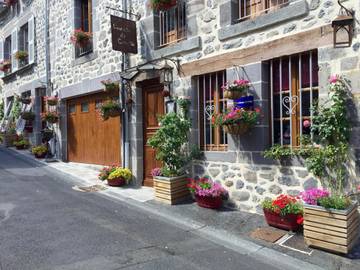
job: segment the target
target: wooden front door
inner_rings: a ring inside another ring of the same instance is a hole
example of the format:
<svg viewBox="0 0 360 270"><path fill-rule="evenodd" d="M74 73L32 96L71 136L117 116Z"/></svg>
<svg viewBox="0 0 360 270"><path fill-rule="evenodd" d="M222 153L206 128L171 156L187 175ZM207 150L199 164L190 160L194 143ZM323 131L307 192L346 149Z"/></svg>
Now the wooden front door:
<svg viewBox="0 0 360 270"><path fill-rule="evenodd" d="M143 92L143 99L144 109L143 113L144 121L144 159L144 180L143 185L153 187L153 178L151 175L151 170L157 167L161 167L161 162L156 160L155 156L156 154L155 150L150 147L147 143L148 139L152 137L159 128L158 117L164 114L164 98L162 94L163 86L159 84L153 85L145 86Z"/></svg>
<svg viewBox="0 0 360 270"><path fill-rule="evenodd" d="M68 101L68 160L72 162L106 165L116 164L120 165L121 161L120 143L121 141L121 130L120 117L110 118L104 122L97 110L97 109L102 102L110 98L117 98L115 97L110 97L105 93L96 94L77 98Z"/></svg>

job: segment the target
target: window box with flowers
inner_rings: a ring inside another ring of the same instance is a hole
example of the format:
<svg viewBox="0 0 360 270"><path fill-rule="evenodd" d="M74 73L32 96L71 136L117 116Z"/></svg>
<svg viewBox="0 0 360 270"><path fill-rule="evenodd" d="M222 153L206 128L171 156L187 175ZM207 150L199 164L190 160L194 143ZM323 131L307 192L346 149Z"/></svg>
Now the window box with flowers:
<svg viewBox="0 0 360 270"><path fill-rule="evenodd" d="M177 4L177 0L150 0L150 7L155 10L160 11L165 11L173 7Z"/></svg>
<svg viewBox="0 0 360 270"><path fill-rule="evenodd" d="M360 221L357 202L351 200L349 196L332 194L328 191L323 189L310 189L301 193L301 197L304 202L304 237L307 245L338 253L348 254L356 243L358 238Z"/></svg>
<svg viewBox="0 0 360 270"><path fill-rule="evenodd" d="M90 32L86 32L80 29L76 29L73 33L71 37L71 41L75 46L79 48L83 48L87 47L90 43L91 41L92 35Z"/></svg>
<svg viewBox="0 0 360 270"><path fill-rule="evenodd" d="M26 51L22 51L20 50L16 52L15 57L19 62L20 64L20 66L25 66L27 64L28 58L28 52Z"/></svg>
<svg viewBox="0 0 360 270"><path fill-rule="evenodd" d="M208 178L201 178L197 180L193 179L190 179L190 183L188 185L189 190L194 196L197 203L200 207L214 209L219 209L222 205L224 199L226 199L228 194L226 190L222 187L220 183L215 182Z"/></svg>
<svg viewBox="0 0 360 270"><path fill-rule="evenodd" d="M59 116L58 112L52 111L47 111L49 112L42 113L41 116L42 121L45 121L51 124L54 124L58 122L59 120Z"/></svg>
<svg viewBox="0 0 360 270"><path fill-rule="evenodd" d="M238 99L246 95L248 95L247 94L250 84L248 80L240 79L241 80L236 80L232 83L229 83L229 82L222 86L222 90L224 91L224 98L233 99L233 100Z"/></svg>
<svg viewBox="0 0 360 270"><path fill-rule="evenodd" d="M303 221L303 208L301 203L294 197L288 195L281 194L277 198L273 200L270 199L266 199L262 202L262 206L266 221L271 226L287 230L295 231L299 230Z"/></svg>
<svg viewBox="0 0 360 270"><path fill-rule="evenodd" d="M242 135L246 133L256 124L258 119L260 115L260 109L251 110L247 110L240 108L234 107L226 112L218 114L213 116L213 122L215 125L222 126L225 132L234 135Z"/></svg>

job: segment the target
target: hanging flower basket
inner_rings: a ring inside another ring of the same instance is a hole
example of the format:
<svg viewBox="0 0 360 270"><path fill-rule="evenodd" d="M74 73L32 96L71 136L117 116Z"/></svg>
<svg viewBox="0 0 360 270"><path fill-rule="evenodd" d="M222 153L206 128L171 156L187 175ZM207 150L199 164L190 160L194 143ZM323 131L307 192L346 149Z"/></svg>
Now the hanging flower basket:
<svg viewBox="0 0 360 270"><path fill-rule="evenodd" d="M58 97L52 96L48 96L50 97L45 97L46 101L49 106L56 106L58 103Z"/></svg>
<svg viewBox="0 0 360 270"><path fill-rule="evenodd" d="M118 92L119 90L119 82L114 82L110 80L105 80L100 82L104 85L104 91L107 92Z"/></svg>
<svg viewBox="0 0 360 270"><path fill-rule="evenodd" d="M59 114L56 112L49 111L44 113L41 116L42 120L47 122L51 124L54 124L58 122L59 118Z"/></svg>
<svg viewBox="0 0 360 270"><path fill-rule="evenodd" d="M225 132L229 134L236 135L241 135L246 134L249 130L249 125L248 125L244 123L239 123L241 124L237 124L225 125L223 127Z"/></svg>
<svg viewBox="0 0 360 270"><path fill-rule="evenodd" d="M89 45L92 35L90 32L86 32L80 29L76 29L73 33L70 39L73 44L77 47L80 48L84 48Z"/></svg>
<svg viewBox="0 0 360 270"><path fill-rule="evenodd" d="M18 99L21 103L26 104L27 104L27 105L31 103L32 100L31 97L19 97Z"/></svg>
<svg viewBox="0 0 360 270"><path fill-rule="evenodd" d="M1 62L0 65L0 71L4 72L6 73L10 71L11 67L11 61L9 60L5 60Z"/></svg>
<svg viewBox="0 0 360 270"><path fill-rule="evenodd" d="M224 91L224 98L233 99L238 99L244 96L246 96L250 85L248 80L240 79L242 80L236 80L232 83L227 82L227 83L222 86L222 90Z"/></svg>
<svg viewBox="0 0 360 270"><path fill-rule="evenodd" d="M35 114L32 112L22 112L21 114L21 118L24 120L29 121L33 121L35 118Z"/></svg>
<svg viewBox="0 0 360 270"><path fill-rule="evenodd" d="M177 2L177 0L150 0L150 5L152 9L159 11L165 11L170 9L175 6L176 6Z"/></svg>
<svg viewBox="0 0 360 270"><path fill-rule="evenodd" d="M106 120L111 117L118 117L121 113L121 107L119 101L109 100L100 105L98 110L103 120Z"/></svg>
<svg viewBox="0 0 360 270"><path fill-rule="evenodd" d="M5 0L6 5L9 7L14 5L19 1L15 0Z"/></svg>

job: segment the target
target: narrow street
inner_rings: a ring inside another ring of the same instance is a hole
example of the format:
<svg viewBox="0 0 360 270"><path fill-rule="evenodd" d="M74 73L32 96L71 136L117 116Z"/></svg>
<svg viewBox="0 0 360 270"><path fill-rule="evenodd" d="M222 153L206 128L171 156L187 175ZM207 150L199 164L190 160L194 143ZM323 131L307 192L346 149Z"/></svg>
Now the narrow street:
<svg viewBox="0 0 360 270"><path fill-rule="evenodd" d="M66 179L44 167L38 167L18 159L0 147L0 270L7 270L84 269L89 270L136 269L217 269L264 269L271 270L277 268L258 262L251 258L237 253L159 219L132 207L106 199L94 193L83 193L72 190L72 185Z"/></svg>

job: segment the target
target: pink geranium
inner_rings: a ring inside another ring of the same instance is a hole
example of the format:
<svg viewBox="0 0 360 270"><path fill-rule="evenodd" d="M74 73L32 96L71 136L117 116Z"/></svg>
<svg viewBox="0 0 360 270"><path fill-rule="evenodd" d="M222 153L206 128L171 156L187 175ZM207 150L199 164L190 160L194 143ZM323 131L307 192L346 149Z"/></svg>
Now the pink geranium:
<svg viewBox="0 0 360 270"><path fill-rule="evenodd" d="M240 91L240 92L244 91L248 89L250 85L250 82L247 80L241 79L237 79L239 80L235 80L231 83L228 82L221 87L223 91Z"/></svg>
<svg viewBox="0 0 360 270"><path fill-rule="evenodd" d="M205 178L200 178L199 180L191 179L189 181L188 187L191 193L192 193L198 196L205 197L222 197L227 195L227 191L222 187L220 183L215 182L208 178L204 177Z"/></svg>
<svg viewBox="0 0 360 270"><path fill-rule="evenodd" d="M303 122L303 126L306 128L310 127L311 126L311 122L308 120L304 120Z"/></svg>
<svg viewBox="0 0 360 270"><path fill-rule="evenodd" d="M338 76L336 75L331 75L329 79L329 82L332 83L336 83L338 80Z"/></svg>
<svg viewBox="0 0 360 270"><path fill-rule="evenodd" d="M308 204L313 205L317 205L320 198L328 197L330 196L330 192L324 189L312 188L314 189L309 189L305 191L300 193L300 196L303 201Z"/></svg>

